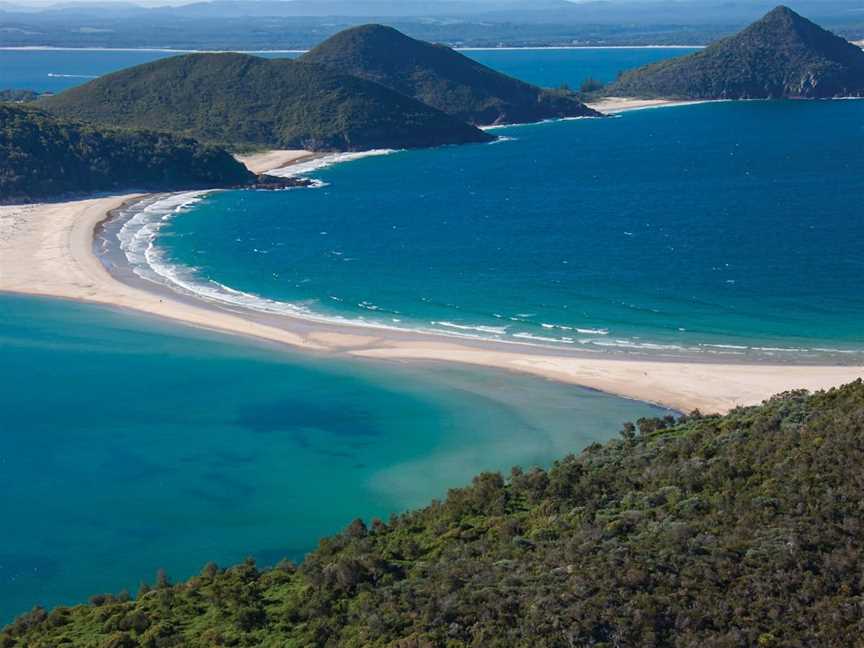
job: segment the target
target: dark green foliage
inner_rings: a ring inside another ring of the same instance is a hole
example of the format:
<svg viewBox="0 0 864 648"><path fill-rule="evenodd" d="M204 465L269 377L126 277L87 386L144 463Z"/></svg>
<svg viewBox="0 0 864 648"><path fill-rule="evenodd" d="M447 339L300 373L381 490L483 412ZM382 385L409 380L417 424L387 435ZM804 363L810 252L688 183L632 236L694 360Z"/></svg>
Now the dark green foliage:
<svg viewBox="0 0 864 648"><path fill-rule="evenodd" d="M36 100L40 95L36 92L31 90L13 89L7 89L3 90L0 90L0 102L13 102L17 103L22 102L27 102Z"/></svg>
<svg viewBox="0 0 864 648"><path fill-rule="evenodd" d="M864 645L864 470L864 384L860 382L816 395L789 392L755 408L739 409L728 415L640 421L627 427L621 439L560 460L548 471L514 469L507 481L497 474L480 474L470 487L450 491L447 500L369 527L356 520L341 534L324 540L298 569L289 563L260 572L251 561L224 571L211 564L188 582L143 591L135 602L106 596L88 605L25 614L0 633L0 647L204 646L477 647L627 647L722 648L775 647L852 648Z"/></svg>
<svg viewBox="0 0 864 648"><path fill-rule="evenodd" d="M581 83L579 90L580 94L589 94L597 92L603 89L605 84L602 82L592 77L589 77Z"/></svg>
<svg viewBox="0 0 864 648"><path fill-rule="evenodd" d="M210 142L237 147L302 148L313 150L365 150L379 148L408 148L493 140L491 136L412 99L365 80L341 74L320 66L283 59L273 60L241 54L196 54L174 57L119 71L44 100L41 104L52 113L105 125L167 130Z"/></svg>
<svg viewBox="0 0 864 648"><path fill-rule="evenodd" d="M4 104L0 109L0 202L27 201L70 193L128 189L171 190L239 185L255 178L247 169L224 150L200 144L193 140L160 133L97 128L79 123L61 120L32 108Z"/></svg>
<svg viewBox="0 0 864 648"><path fill-rule="evenodd" d="M365 25L340 32L306 54L302 60L327 66L340 72L364 78L389 87L404 95L415 98L462 121L480 125L511 123L527 123L556 118L600 115L583 104L575 94L564 90L546 90L518 80L491 69L443 45L435 45L411 38L392 28L380 25Z"/></svg>
<svg viewBox="0 0 864 648"><path fill-rule="evenodd" d="M845 96L864 96L864 52L858 47L810 22L786 7L779 7L738 35L720 41L701 52L651 65L623 74L608 90L608 94L617 96L695 99L740 99L797 97L810 98L825 98Z"/></svg>

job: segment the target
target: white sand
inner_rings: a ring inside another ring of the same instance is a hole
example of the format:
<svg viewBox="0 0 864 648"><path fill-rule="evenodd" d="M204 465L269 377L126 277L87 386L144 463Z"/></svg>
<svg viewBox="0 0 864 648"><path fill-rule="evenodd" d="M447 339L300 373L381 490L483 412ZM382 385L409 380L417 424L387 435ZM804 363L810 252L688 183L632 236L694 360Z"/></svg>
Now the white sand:
<svg viewBox="0 0 864 648"><path fill-rule="evenodd" d="M723 412L738 405L755 404L777 393L795 388L820 389L850 382L864 375L862 367L834 366L790 366L719 364L695 362L671 362L545 355L527 347L523 350L492 343L484 347L450 342L435 336L402 336L377 330L352 327L319 326L287 317L275 324L263 323L245 315L192 304L126 285L113 278L93 253L94 228L106 218L107 212L135 196L127 195L28 206L0 207L0 291L61 297L122 307L213 330L261 338L301 348L346 353L361 357L400 360L446 361L503 368L594 388L626 397L654 402L687 411L698 408L704 412Z"/></svg>
<svg viewBox="0 0 864 648"><path fill-rule="evenodd" d="M596 102L588 103L588 106L593 109L606 114L616 114L636 110L692 105L706 103L708 101L657 99L640 99L620 97L608 97Z"/></svg>
<svg viewBox="0 0 864 648"><path fill-rule="evenodd" d="M171 300L123 284L112 278L92 251L94 228L107 217L107 212L120 206L135 194L102 198L16 207L0 207L0 290L4 291L61 297L128 308L189 323L194 325L221 331L242 333L302 347L323 348L291 332L248 321L227 313L220 313Z"/></svg>
<svg viewBox="0 0 864 648"><path fill-rule="evenodd" d="M247 155L236 155L237 160L246 165L248 169L254 173L259 174L278 169L316 156L317 154L313 152L304 150L287 150L273 150Z"/></svg>

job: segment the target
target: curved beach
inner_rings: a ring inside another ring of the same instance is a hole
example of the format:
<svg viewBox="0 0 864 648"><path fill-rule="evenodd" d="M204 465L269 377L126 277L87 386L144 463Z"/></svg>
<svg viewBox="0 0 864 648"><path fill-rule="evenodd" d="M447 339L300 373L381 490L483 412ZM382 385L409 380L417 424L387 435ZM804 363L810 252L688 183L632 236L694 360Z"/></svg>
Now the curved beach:
<svg viewBox="0 0 864 648"><path fill-rule="evenodd" d="M380 360L450 362L495 367L588 387L624 397L656 403L682 411L725 412L737 406L754 405L777 393L794 389L820 390L852 381L864 375L863 366L719 363L704 361L648 360L623 357L602 357L493 342L455 341L440 336L310 321L295 317L231 309L140 281L127 281L121 268L107 269L94 252L94 237L100 225L125 203L143 198L143 194L126 194L63 202L0 208L0 291L58 297L114 306L221 332L248 336L314 352L335 353ZM245 158L251 168L264 170L307 158L306 152L282 151Z"/></svg>

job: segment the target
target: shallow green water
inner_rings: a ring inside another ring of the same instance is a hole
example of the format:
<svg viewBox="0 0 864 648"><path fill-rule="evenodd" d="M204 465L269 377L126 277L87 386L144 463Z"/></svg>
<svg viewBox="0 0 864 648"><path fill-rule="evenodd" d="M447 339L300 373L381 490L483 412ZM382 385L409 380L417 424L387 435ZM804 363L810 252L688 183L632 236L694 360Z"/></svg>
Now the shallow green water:
<svg viewBox="0 0 864 648"><path fill-rule="evenodd" d="M209 560L227 564L254 554L263 565L287 556L297 561L323 535L339 530L356 517L381 516L424 504L483 470L544 463L615 434L623 421L659 412L651 406L527 377L448 366L384 365L301 355L266 345L200 332L102 308L51 300L0 296L0 511L5 529L0 547L0 622L33 606L81 601L93 593L133 589L163 566L173 578L187 577Z"/></svg>

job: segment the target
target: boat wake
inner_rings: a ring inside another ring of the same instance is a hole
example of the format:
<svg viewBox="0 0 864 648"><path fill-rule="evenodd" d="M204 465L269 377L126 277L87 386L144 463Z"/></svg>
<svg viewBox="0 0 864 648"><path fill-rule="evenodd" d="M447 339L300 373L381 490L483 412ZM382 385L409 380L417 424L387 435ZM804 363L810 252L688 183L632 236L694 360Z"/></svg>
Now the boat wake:
<svg viewBox="0 0 864 648"><path fill-rule="evenodd" d="M92 79L99 78L95 75L75 74L52 73L50 72L46 75L51 78L67 78L88 79Z"/></svg>

